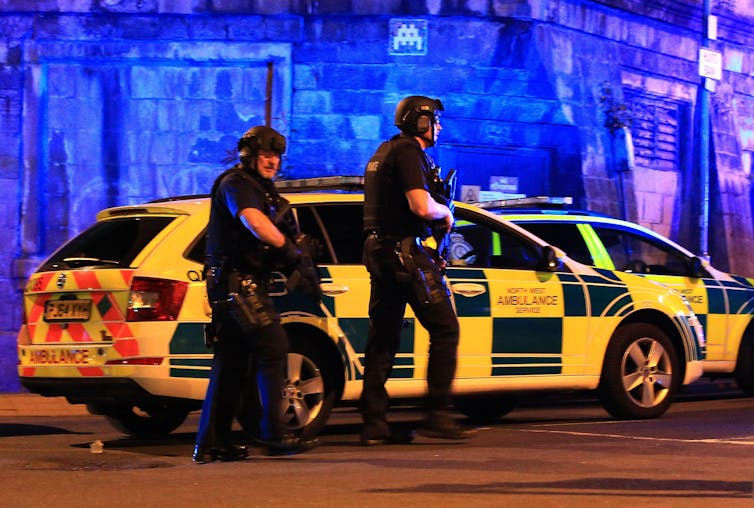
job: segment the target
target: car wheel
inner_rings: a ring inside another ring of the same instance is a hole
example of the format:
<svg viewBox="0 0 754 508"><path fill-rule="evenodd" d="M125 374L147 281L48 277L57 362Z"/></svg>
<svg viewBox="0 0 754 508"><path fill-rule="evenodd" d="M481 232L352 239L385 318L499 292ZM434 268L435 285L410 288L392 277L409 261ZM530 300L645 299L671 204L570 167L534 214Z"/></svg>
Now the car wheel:
<svg viewBox="0 0 754 508"><path fill-rule="evenodd" d="M740 389L748 396L754 396L754 338L748 334L743 337L739 350L735 373L735 379Z"/></svg>
<svg viewBox="0 0 754 508"><path fill-rule="evenodd" d="M177 428L184 422L190 411L186 408L167 404L156 404L148 406L120 405L97 407L97 412L104 415L114 428L126 434L145 438L161 436L168 434Z"/></svg>
<svg viewBox="0 0 754 508"><path fill-rule="evenodd" d="M677 354L673 345L664 332L654 325L643 323L632 323L621 327L615 333L607 347L599 389L599 395L605 409L616 418L625 419L641 419L658 417L666 411L679 388L681 381L681 372Z"/></svg>
<svg viewBox="0 0 754 508"><path fill-rule="evenodd" d="M454 400L454 405L456 409L468 417L472 422L479 423L486 423L491 422L506 415L515 408L517 401L516 397L488 394L479 394L477 395L456 396Z"/></svg>
<svg viewBox="0 0 754 508"><path fill-rule="evenodd" d="M305 437L314 437L326 423L329 417L335 401L335 371L322 352L316 348L316 343L303 340L292 340L288 359L286 385L284 391L283 417L287 429Z"/></svg>

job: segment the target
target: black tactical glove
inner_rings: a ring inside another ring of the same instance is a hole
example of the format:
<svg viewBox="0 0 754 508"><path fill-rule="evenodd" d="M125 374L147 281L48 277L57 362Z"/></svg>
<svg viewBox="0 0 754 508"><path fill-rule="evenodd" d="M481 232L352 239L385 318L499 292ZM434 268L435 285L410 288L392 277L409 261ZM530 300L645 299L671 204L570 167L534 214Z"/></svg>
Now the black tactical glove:
<svg viewBox="0 0 754 508"><path fill-rule="evenodd" d="M295 244L299 249L300 255L296 267L288 277L286 286L289 291L299 291L309 296L316 302L321 301L321 295L320 280L318 271L311 254L311 238L303 233L296 236Z"/></svg>
<svg viewBox="0 0 754 508"><path fill-rule="evenodd" d="M281 247L273 250L274 262L276 268L282 271L287 276L297 267L300 262L302 254L301 250L297 244L289 238L286 238L285 244Z"/></svg>

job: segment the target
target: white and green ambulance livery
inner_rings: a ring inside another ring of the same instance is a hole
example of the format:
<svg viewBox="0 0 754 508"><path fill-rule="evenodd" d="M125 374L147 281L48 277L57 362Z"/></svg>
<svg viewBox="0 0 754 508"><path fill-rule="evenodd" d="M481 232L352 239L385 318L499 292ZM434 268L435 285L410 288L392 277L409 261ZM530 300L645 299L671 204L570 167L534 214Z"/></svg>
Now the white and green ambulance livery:
<svg viewBox="0 0 754 508"><path fill-rule="evenodd" d="M652 418L664 414L680 387L700 378L705 350L703 329L684 296L676 291L633 274L581 264L519 227L475 206L456 203L456 224L451 234L447 274L460 322L460 341L454 389L456 408L474 419L497 418L514 408L517 397L529 392L595 390L608 412L618 418ZM126 433L144 435L170 432L202 404L210 368L211 351L204 346L202 330L209 317L202 271L209 199L193 197L112 208L100 212L96 223L53 253L29 278L24 297L24 322L18 333L19 374L22 384L32 392L48 396L62 396L108 418ZM301 295L286 293L281 275L272 288L291 342L285 396L289 428L315 433L324 425L334 405L355 403L360 394L368 321L369 275L361 263L363 197L356 177L279 183L283 193L291 202L298 226L315 240L324 297L320 306ZM392 398L410 400L424 395L429 337L408 309L396 364L387 385Z"/></svg>

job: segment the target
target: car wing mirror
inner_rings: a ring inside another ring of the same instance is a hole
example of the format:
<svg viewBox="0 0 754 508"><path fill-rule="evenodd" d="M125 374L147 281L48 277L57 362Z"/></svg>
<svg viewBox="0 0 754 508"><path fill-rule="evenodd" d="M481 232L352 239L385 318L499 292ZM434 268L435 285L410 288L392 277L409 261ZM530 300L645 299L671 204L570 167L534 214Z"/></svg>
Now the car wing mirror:
<svg viewBox="0 0 754 508"><path fill-rule="evenodd" d="M542 250L542 260L541 258L542 265L542 269L546 271L554 272L558 271L562 269L562 262L560 258L559 259L555 250L552 246L546 245Z"/></svg>

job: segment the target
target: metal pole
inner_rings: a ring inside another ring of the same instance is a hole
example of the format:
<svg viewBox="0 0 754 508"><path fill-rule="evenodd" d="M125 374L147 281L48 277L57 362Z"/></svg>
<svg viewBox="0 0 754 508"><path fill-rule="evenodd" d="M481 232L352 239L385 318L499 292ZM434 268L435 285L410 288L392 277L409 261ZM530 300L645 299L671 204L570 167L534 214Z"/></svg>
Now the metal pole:
<svg viewBox="0 0 754 508"><path fill-rule="evenodd" d="M274 66L272 61L268 61L267 64L265 97L265 125L269 127L272 121L272 110L274 73Z"/></svg>
<svg viewBox="0 0 754 508"><path fill-rule="evenodd" d="M710 128L709 91L706 84L709 78L701 77L701 86L699 112L700 131L699 150L701 201L699 222L700 232L700 243L699 252L704 259L709 260L709 219L710 197L710 160ZM702 47L709 47L708 33L710 10L710 0L703 0Z"/></svg>

